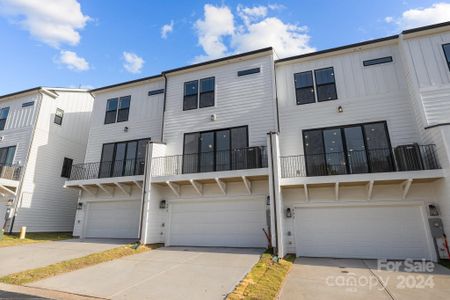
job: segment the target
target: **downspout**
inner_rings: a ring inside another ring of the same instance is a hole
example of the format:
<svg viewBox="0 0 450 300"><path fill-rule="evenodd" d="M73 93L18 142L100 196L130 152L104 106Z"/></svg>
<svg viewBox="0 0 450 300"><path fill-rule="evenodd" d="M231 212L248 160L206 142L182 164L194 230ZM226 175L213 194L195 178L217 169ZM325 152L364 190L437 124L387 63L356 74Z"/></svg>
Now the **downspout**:
<svg viewBox="0 0 450 300"><path fill-rule="evenodd" d="M12 219L11 222L9 230L9 234L12 234L14 224L16 217L18 214L18 205L20 201L20 198L23 184L23 180L25 176L26 170L28 164L29 158L31 151L32 146L34 141L37 124L40 114L40 110L43 99L43 97L42 90L39 90L39 98L37 102L38 102L36 109L37 113L34 121L30 144L29 144L26 157L25 159L25 163L21 172L19 184L17 188L16 193L14 207L14 214Z"/></svg>
<svg viewBox="0 0 450 300"><path fill-rule="evenodd" d="M162 120L161 131L161 138L160 142L163 143L164 128L165 116L166 107L167 89L167 77L165 73L162 73L162 74L164 78L164 89L163 106Z"/></svg>
<svg viewBox="0 0 450 300"><path fill-rule="evenodd" d="M140 222L138 238L140 242L141 241L142 235L142 229L144 217L145 201L147 193L146 182L147 184L148 173L147 169L148 159L148 154L151 141L149 141L146 146L145 158L144 169L144 173L142 189L142 198L141 205Z"/></svg>
<svg viewBox="0 0 450 300"><path fill-rule="evenodd" d="M274 132L270 132L269 134L270 144L271 164L272 168L271 169L272 177L273 197L274 215L275 245L274 249L274 253L278 254L278 235L277 216L277 212L275 190L275 179L274 168L273 149L273 145L272 134L274 134Z"/></svg>
<svg viewBox="0 0 450 300"><path fill-rule="evenodd" d="M275 98L276 109L277 127L277 132L280 132L280 124L279 111L278 94L277 84L276 67L275 62L273 62L274 82Z"/></svg>

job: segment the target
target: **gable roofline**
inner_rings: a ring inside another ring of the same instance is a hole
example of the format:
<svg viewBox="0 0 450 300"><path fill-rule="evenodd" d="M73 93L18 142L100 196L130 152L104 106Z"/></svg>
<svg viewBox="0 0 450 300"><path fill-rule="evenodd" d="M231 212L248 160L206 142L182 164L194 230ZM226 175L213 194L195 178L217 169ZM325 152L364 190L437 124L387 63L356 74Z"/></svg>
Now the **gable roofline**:
<svg viewBox="0 0 450 300"><path fill-rule="evenodd" d="M276 60L275 63L282 63L288 61L300 59L308 57L318 56L324 54L341 51L348 49L361 47L367 45L375 44L397 39L402 35L406 35L414 33L426 31L438 28L442 28L450 25L450 21L448 22L444 22L410 29L402 31L400 34L393 35L385 37L346 45L337 47L304 54L288 57Z"/></svg>
<svg viewBox="0 0 450 300"><path fill-rule="evenodd" d="M214 64L230 60L237 59L243 57L249 56L266 52L270 51L274 51L272 47L265 47L267 48L263 48L251 51L233 55L220 58L203 62L186 66L181 67L168 70L162 72L162 74L168 74L186 70L200 67L212 64Z"/></svg>
<svg viewBox="0 0 450 300"><path fill-rule="evenodd" d="M40 87L36 87L19 91L3 95L0 96L0 100L1 99L7 98L22 94L29 93L34 91L38 91L42 89L42 87L38 86Z"/></svg>
<svg viewBox="0 0 450 300"><path fill-rule="evenodd" d="M161 78L164 77L160 74L156 75L154 75L137 79L129 81L119 83L101 87L89 90L89 92L94 93L100 91L106 90L118 87L125 85L128 85L145 81Z"/></svg>

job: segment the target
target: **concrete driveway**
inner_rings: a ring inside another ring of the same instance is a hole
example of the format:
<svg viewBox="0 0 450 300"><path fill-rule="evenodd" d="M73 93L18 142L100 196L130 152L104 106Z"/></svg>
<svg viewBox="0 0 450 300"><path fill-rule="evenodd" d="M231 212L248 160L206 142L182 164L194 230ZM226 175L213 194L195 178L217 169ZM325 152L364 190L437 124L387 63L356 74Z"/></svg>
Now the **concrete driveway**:
<svg viewBox="0 0 450 300"><path fill-rule="evenodd" d="M139 254L130 256L50 278L30 284L30 286L110 299L223 299L225 295L232 291L236 285L259 259L262 249L207 248L177 247L166 247Z"/></svg>
<svg viewBox="0 0 450 300"><path fill-rule="evenodd" d="M128 241L120 240L94 239L78 240L80 239L71 239L69 240L44 242L40 243L26 244L18 246L6 247L0 248L0 257L1 261L0 268L0 276L6 275L55 263L83 256L117 247L122 244Z"/></svg>
<svg viewBox="0 0 450 300"><path fill-rule="evenodd" d="M450 299L450 270L442 266L428 262L399 262L391 261L387 264L378 265L377 260L341 259L319 258L297 258L287 277L279 297L282 300L331 299L342 300L353 299L376 300L380 299L399 300Z"/></svg>

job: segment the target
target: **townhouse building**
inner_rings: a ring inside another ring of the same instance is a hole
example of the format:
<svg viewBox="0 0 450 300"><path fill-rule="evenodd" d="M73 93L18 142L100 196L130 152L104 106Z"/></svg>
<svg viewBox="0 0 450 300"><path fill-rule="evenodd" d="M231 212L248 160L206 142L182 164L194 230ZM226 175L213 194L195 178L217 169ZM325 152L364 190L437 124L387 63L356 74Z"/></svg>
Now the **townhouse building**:
<svg viewBox="0 0 450 300"><path fill-rule="evenodd" d="M63 231L72 231L78 197L78 192L62 188L69 175L72 161L78 161L84 157L89 129L89 122L93 103L93 99L88 90L44 87L35 88L6 95L0 96L0 219L0 224L7 231L19 231L22 226L27 226L27 231L38 232Z"/></svg>
<svg viewBox="0 0 450 300"><path fill-rule="evenodd" d="M73 235L84 237L138 238L143 243L162 243L173 246L275 247L278 254L295 253L300 256L378 258L423 258L436 261L443 231L450 232L449 138L450 110L450 23L445 23L404 31L399 35L278 60L271 47L167 71L155 76L93 90L95 101L85 159L73 165L71 175L64 187L81 191Z"/></svg>

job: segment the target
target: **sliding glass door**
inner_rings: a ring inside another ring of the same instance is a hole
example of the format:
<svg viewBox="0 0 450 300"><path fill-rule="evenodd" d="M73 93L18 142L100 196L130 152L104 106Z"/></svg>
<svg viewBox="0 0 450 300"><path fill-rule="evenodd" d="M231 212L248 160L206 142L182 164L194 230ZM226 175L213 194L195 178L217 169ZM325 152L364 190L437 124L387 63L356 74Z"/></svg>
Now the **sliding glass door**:
<svg viewBox="0 0 450 300"><path fill-rule="evenodd" d="M386 122L377 122L375 123L359 124L339 127L309 130L304 130L303 135L306 168L308 176L315 176L349 174L354 174L372 172L389 172L394 170L394 161L392 155Z"/></svg>
<svg viewBox="0 0 450 300"><path fill-rule="evenodd" d="M184 137L183 164L183 173L192 173L203 172L220 171L243 168L247 167L248 163L248 139L247 126L234 128L192 133L186 133Z"/></svg>

